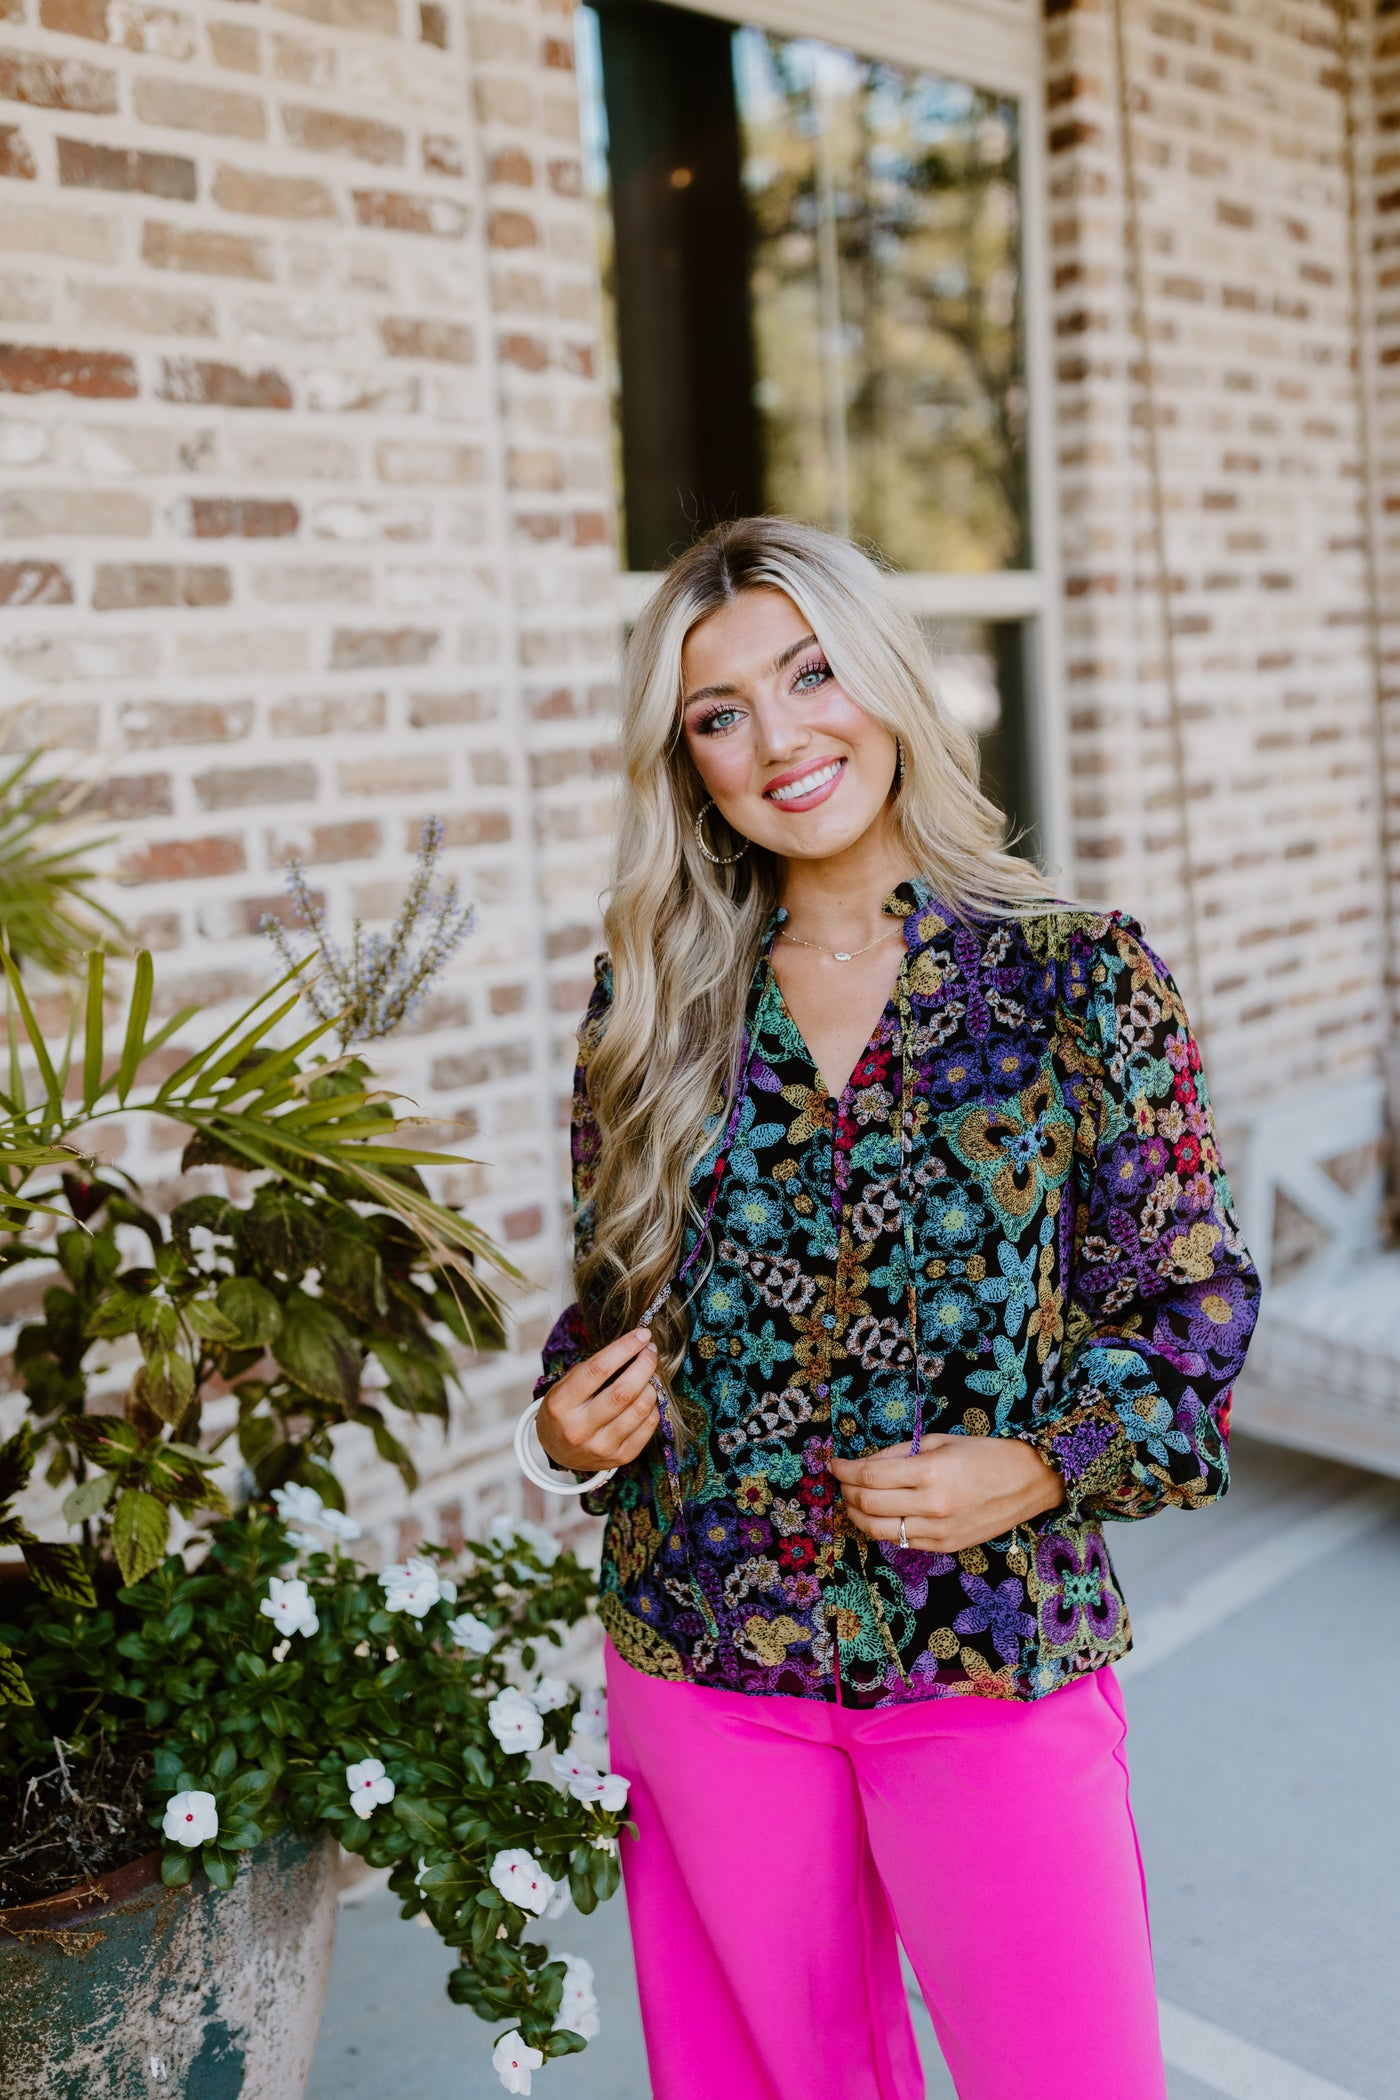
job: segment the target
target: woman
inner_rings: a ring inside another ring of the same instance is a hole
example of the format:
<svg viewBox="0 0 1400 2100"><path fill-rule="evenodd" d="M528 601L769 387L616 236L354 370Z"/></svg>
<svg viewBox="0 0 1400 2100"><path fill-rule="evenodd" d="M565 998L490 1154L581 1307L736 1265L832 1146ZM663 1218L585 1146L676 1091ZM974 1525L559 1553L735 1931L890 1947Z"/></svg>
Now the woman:
<svg viewBox="0 0 1400 2100"><path fill-rule="evenodd" d="M1055 905L1032 867L1002 850L1002 819L978 791L972 742L940 709L918 631L876 566L846 543L780 519L723 525L674 562L627 647L622 728L625 792L605 954L582 1032L574 1115L577 1297L546 1343L535 1428L551 1465L614 1471L589 1502L608 1517L601 1576L614 1767L630 1779L639 1839L624 1855L648 2052L657 2100L904 2100L923 2091L895 1937L913 1962L961 2100L1161 2100L1164 2091L1146 1913L1112 1665L1130 1639L1101 1524L1214 1502L1226 1490L1228 1397L1254 1317L1258 1283L1232 1216L1196 1050L1176 988L1129 918Z"/></svg>

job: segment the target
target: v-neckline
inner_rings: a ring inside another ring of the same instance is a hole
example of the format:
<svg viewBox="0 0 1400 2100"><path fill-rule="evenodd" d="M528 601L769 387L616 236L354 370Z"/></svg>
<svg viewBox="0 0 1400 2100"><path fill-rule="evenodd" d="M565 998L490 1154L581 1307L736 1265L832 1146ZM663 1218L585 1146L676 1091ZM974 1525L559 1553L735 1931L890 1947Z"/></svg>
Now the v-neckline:
<svg viewBox="0 0 1400 2100"><path fill-rule="evenodd" d="M899 987L907 966L907 952L901 958L898 972L889 994L839 1096L832 1092L799 1024L787 1002L770 955L767 960L769 981L780 1008L814 1074L818 1091L833 1104L838 1115L845 1105L854 1085L856 1073L865 1062L878 1042L889 1018L892 1007L896 1007Z"/></svg>

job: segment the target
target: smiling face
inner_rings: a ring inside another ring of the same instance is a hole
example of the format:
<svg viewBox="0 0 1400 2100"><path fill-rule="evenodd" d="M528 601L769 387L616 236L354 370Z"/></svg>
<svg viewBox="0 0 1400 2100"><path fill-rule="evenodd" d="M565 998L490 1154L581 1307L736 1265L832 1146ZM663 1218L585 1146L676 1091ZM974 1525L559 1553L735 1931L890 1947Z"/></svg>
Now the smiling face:
<svg viewBox="0 0 1400 2100"><path fill-rule="evenodd" d="M898 749L893 734L864 711L838 684L806 618L783 592L765 587L746 591L698 624L687 637L682 654L684 739L705 790L733 830L787 860L831 859L886 831Z"/></svg>

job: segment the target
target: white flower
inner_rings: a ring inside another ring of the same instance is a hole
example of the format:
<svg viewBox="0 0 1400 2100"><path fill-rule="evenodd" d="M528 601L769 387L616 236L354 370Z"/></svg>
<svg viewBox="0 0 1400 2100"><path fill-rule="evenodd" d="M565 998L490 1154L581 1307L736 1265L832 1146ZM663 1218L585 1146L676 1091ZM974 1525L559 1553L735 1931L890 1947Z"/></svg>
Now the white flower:
<svg viewBox="0 0 1400 2100"><path fill-rule="evenodd" d="M499 1850L488 1873L492 1884L507 1900L536 1915L542 1914L554 1891L554 1882L529 1851L519 1848Z"/></svg>
<svg viewBox="0 0 1400 2100"><path fill-rule="evenodd" d="M568 1791L575 1799L598 1806L608 1812L619 1811L625 1807L630 1789L630 1781L616 1772L594 1776L591 1781L581 1779L570 1782Z"/></svg>
<svg viewBox="0 0 1400 2100"><path fill-rule="evenodd" d="M518 1541L532 1548L542 1567L547 1568L556 1560L561 1549L559 1542L551 1532L542 1526L520 1517L500 1516L495 1519L490 1528L489 1537L491 1542L507 1548Z"/></svg>
<svg viewBox="0 0 1400 2100"><path fill-rule="evenodd" d="M574 1732L585 1737L604 1737L607 1732L607 1703L606 1692L601 1688L584 1691L581 1697L578 1712L573 1724Z"/></svg>
<svg viewBox="0 0 1400 2100"><path fill-rule="evenodd" d="M307 1551L320 1550L320 1542L309 1534L293 1528L287 1530L286 1537L289 1544L298 1551Z"/></svg>
<svg viewBox="0 0 1400 2100"><path fill-rule="evenodd" d="M492 1699L488 1708L488 1724L504 1750L514 1753L538 1750L543 1738L542 1720L535 1706L517 1688L508 1686Z"/></svg>
<svg viewBox="0 0 1400 2100"><path fill-rule="evenodd" d="M209 1792L194 1790L175 1794L168 1803L162 1820L165 1837L189 1847L194 1847L213 1840L218 1832L219 1822L215 1796Z"/></svg>
<svg viewBox="0 0 1400 2100"><path fill-rule="evenodd" d="M348 1543L358 1540L363 1534L361 1525L343 1512L326 1506L315 1521L335 1537Z"/></svg>
<svg viewBox="0 0 1400 2100"><path fill-rule="evenodd" d="M599 2004L594 1988L595 1972L592 1965L586 1959L562 1953L557 1957L566 1963L559 2014L554 2024L556 2029L569 2029L588 2039L596 2037L600 2031Z"/></svg>
<svg viewBox="0 0 1400 2100"><path fill-rule="evenodd" d="M555 1884L555 1892L544 1914L547 1920L557 1920L569 1908L571 1901L571 1892L568 1880L561 1880Z"/></svg>
<svg viewBox="0 0 1400 2100"><path fill-rule="evenodd" d="M512 2030L501 2038L493 2050L492 2063L506 2091L513 2094L529 2095L531 2091L531 2071L541 2067L544 2061L543 2053L525 2043L517 2030Z"/></svg>
<svg viewBox="0 0 1400 2100"><path fill-rule="evenodd" d="M385 1608L391 1611L405 1611L418 1620L443 1596L443 1589L434 1563L426 1558L412 1557L407 1562L386 1568L378 1578L385 1591Z"/></svg>
<svg viewBox="0 0 1400 2100"><path fill-rule="evenodd" d="M460 1614L449 1622L447 1630L457 1644L479 1656L484 1656L490 1652L494 1644L495 1634L489 1624L469 1610Z"/></svg>
<svg viewBox="0 0 1400 2100"><path fill-rule="evenodd" d="M562 1679L542 1676L526 1694L541 1715L567 1704L572 1695L572 1687Z"/></svg>
<svg viewBox="0 0 1400 2100"><path fill-rule="evenodd" d="M269 1595L260 1602L260 1614L270 1617L284 1635L298 1633L310 1636L318 1630L319 1622L315 1606L306 1583L299 1579L285 1580L273 1576L269 1581Z"/></svg>
<svg viewBox="0 0 1400 2100"><path fill-rule="evenodd" d="M600 1775L596 1767L572 1752L565 1754L557 1754L550 1759L551 1768L562 1786L572 1792L575 1784L590 1785L598 1780Z"/></svg>
<svg viewBox="0 0 1400 2100"><path fill-rule="evenodd" d="M346 1780L354 1813L362 1820L369 1820L376 1806L392 1801L396 1791L395 1782L386 1774L383 1762L375 1757L346 1767Z"/></svg>
<svg viewBox="0 0 1400 2100"><path fill-rule="evenodd" d="M321 1496L311 1487L295 1483L274 1489L271 1496L284 1522L300 1524L320 1524L323 1520L323 1506Z"/></svg>

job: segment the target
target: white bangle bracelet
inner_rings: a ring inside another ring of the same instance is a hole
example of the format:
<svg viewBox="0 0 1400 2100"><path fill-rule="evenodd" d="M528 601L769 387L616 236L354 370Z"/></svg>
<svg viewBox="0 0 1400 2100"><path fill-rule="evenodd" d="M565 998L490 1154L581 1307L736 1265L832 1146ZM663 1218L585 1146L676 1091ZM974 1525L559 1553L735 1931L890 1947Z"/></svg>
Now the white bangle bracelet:
<svg viewBox="0 0 1400 2100"><path fill-rule="evenodd" d="M539 1441L535 1418L544 1400L542 1396L530 1404L518 1419L514 1434L514 1449L517 1462L526 1478L546 1493L569 1495L581 1495L611 1479L616 1469L612 1468L597 1472L583 1482L567 1477L553 1466Z"/></svg>

